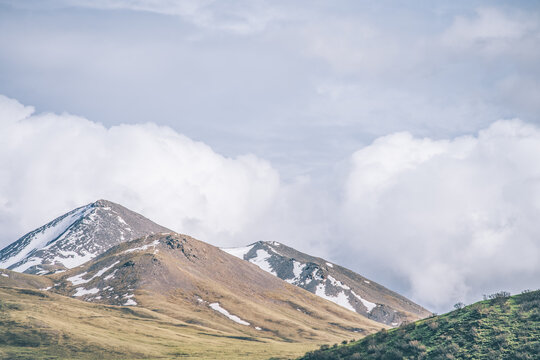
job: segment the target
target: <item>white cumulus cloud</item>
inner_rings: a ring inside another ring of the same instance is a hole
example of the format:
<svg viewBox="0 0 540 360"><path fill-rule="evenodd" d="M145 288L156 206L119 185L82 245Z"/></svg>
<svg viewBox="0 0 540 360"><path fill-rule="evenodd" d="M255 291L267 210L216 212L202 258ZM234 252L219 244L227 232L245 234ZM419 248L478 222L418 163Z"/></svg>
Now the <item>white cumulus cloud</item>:
<svg viewBox="0 0 540 360"><path fill-rule="evenodd" d="M102 198L117 202L149 217L153 220L172 229L219 242L220 235L232 237L264 213L272 203L280 187L279 175L267 162L249 154L229 159L218 154L205 144L191 140L167 127L159 126L152 123L106 127L83 118L65 114L33 114L33 108L24 106L13 100L0 95L0 221L1 245L6 245L24 233L75 207Z"/></svg>
<svg viewBox="0 0 540 360"><path fill-rule="evenodd" d="M453 139L434 140L427 138L416 138L405 132L382 137L353 154L344 190L342 230L350 240L345 246L348 251L358 255L359 263L378 269L379 273L402 279L409 284L409 295L434 309L448 310L453 302L478 300L483 293L500 290L520 291L528 287L538 287L540 275L540 228L537 223L540 216L540 129L517 120L496 122L476 136L464 136Z"/></svg>

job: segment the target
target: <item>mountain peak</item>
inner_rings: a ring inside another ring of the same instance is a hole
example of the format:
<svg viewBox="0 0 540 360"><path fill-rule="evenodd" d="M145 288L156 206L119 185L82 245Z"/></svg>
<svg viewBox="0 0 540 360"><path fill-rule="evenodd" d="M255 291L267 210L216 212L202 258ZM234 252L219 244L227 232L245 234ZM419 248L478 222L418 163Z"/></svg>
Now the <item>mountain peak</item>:
<svg viewBox="0 0 540 360"><path fill-rule="evenodd" d="M102 199L75 209L30 232L0 251L0 267L20 272L43 274L75 267L91 259L107 250L114 245L146 235L161 232L169 232L170 230L155 223L139 214L111 201Z"/></svg>
<svg viewBox="0 0 540 360"><path fill-rule="evenodd" d="M90 204L96 207L106 207L110 206L119 205L111 201L104 199L98 199L94 203Z"/></svg>

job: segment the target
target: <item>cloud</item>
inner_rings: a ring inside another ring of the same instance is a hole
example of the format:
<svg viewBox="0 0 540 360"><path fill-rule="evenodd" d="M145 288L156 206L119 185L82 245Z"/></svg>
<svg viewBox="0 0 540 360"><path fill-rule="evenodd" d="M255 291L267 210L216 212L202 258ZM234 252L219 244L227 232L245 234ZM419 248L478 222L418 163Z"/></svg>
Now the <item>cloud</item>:
<svg viewBox="0 0 540 360"><path fill-rule="evenodd" d="M405 130L415 135L436 137L457 135L477 131L499 118L517 117L537 123L537 101L535 85L538 76L540 23L537 9L527 13L515 8L471 8L467 13L444 11L436 16L440 23L428 29L426 18L419 19L419 14L413 15L423 26L409 28L410 14L405 13L395 19L372 15L358 14L349 17L323 18L317 21L307 21L298 32L306 56L319 61L327 72L319 74L307 111L310 117L324 126L343 126L359 129L375 136Z"/></svg>
<svg viewBox="0 0 540 360"><path fill-rule="evenodd" d="M537 280L540 276L540 229L537 225L540 214L540 128L517 120L496 122L476 135L438 140L414 137L405 131L376 139L372 144L355 152L350 159L350 171L345 181L342 208L343 238L349 238L344 247L349 253L354 253L358 262L396 279L404 279L409 285L408 294L436 310L446 310L457 301L471 302L479 299L482 293L500 290L519 291L529 286L538 286Z"/></svg>
<svg viewBox="0 0 540 360"><path fill-rule="evenodd" d="M494 56L506 52L527 51L533 51L539 53L533 48L525 49L523 45L538 41L539 30L539 24L537 14L529 15L517 12L509 13L504 12L496 8L481 8L476 10L474 17L457 16L450 27L443 33L441 37L443 44L460 51L469 51L474 50L485 55Z"/></svg>
<svg viewBox="0 0 540 360"><path fill-rule="evenodd" d="M395 63L395 57L400 56L400 65L407 55L402 52L397 43L397 38L384 33L383 29L377 26L363 21L341 19L312 22L308 22L301 28L300 37L305 45L307 54L322 59L339 74L354 74L366 72L381 72L391 67L392 63Z"/></svg>
<svg viewBox="0 0 540 360"><path fill-rule="evenodd" d="M540 49L538 10L531 6L527 12L521 4L476 10L469 4L441 6L431 2L415 6L399 6L386 2L373 6L368 3L346 2L338 4L249 1L167 1L125 0L103 1L56 0L50 1L10 2L0 14L0 74L4 80L0 85L0 91L43 110L81 114L106 126L147 121L152 119L194 139L200 139L220 153L230 156L249 152L273 161L275 167L290 170L280 175L287 178L307 173L317 177L319 167L329 166L375 138L395 131L408 131L416 136L449 137L478 131L496 119L517 117L530 122L537 122ZM220 28L230 26L247 26L246 36ZM505 29L489 28L491 20Z"/></svg>
<svg viewBox="0 0 540 360"><path fill-rule="evenodd" d="M220 1L210 0L169 0L165 1L141 0L65 0L64 3L70 6L74 6L107 10L125 10L149 12L164 15L178 16L187 21L201 28L223 31L243 35L259 32L265 29L270 23L284 16L264 1L228 1L224 3Z"/></svg>
<svg viewBox="0 0 540 360"><path fill-rule="evenodd" d="M98 123L67 114L33 114L32 107L26 107L14 100L0 96L0 215L1 245L6 245L24 233L75 207L103 198L117 202L149 217L153 220L172 229L214 241L219 244L220 236L234 236L264 213L271 206L280 187L279 175L269 163L252 155L245 155L234 158L223 157L204 144L190 139L168 128L150 123L135 125L120 125L107 128Z"/></svg>

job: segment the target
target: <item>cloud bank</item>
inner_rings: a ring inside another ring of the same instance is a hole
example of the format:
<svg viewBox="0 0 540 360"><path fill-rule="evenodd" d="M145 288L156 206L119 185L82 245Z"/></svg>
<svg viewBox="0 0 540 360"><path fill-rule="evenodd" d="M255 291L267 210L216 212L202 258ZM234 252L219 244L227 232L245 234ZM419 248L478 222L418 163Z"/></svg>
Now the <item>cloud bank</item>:
<svg viewBox="0 0 540 360"><path fill-rule="evenodd" d="M411 294L433 308L439 309L459 300L472 301L479 298L481 290L486 293L503 289L519 291L529 286L538 287L540 275L540 228L537 223L540 216L540 129L517 120L496 122L476 136L464 136L449 140L434 140L427 138L416 138L405 132L379 138L370 145L354 153L350 161L350 171L345 183L343 206L344 235L356 234L347 244L347 249L372 266L409 282Z"/></svg>
<svg viewBox="0 0 540 360"><path fill-rule="evenodd" d="M175 230L193 234L200 237L215 239L222 233L234 235L260 216L271 203L280 185L279 175L267 162L251 155L240 156L234 159L221 156L206 145L192 140L168 128L153 124L121 125L107 128L100 124L72 115L41 114L33 115L33 109L2 96L0 100L0 122L2 129L0 136L0 204L2 245L71 208L103 198L117 202L146 215L158 222Z"/></svg>
<svg viewBox="0 0 540 360"><path fill-rule="evenodd" d="M166 127L153 124L123 125L109 127L69 114L35 114L33 108L1 95L0 103L0 245L4 246L26 232L77 206L102 198L117 202L177 231L187 233L219 246L236 246L259 240L275 240L339 263L399 291L435 311L446 311L457 301L473 302L484 293L500 290L519 291L526 288L538 288L540 275L540 229L537 224L540 217L540 128L518 120L498 121L476 134L448 139L418 138L404 131L383 136L352 154L339 171L328 169L328 178L323 183L307 176L285 183L269 162L251 155L230 158L222 156L203 143L194 141Z"/></svg>

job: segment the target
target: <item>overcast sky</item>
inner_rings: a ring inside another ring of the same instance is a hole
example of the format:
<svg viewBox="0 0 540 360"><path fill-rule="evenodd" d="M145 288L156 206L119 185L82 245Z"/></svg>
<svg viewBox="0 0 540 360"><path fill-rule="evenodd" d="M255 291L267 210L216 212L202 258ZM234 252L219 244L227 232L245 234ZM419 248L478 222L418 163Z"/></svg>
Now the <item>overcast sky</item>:
<svg viewBox="0 0 540 360"><path fill-rule="evenodd" d="M434 311L447 311L457 301L474 302L484 294L500 290L518 291L540 288L540 13L539 1L316 1L34 0L0 0L0 247L70 209L101 198L116 201L164 225L219 246L237 246L260 240L275 240L344 265L407 296Z"/></svg>

